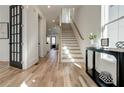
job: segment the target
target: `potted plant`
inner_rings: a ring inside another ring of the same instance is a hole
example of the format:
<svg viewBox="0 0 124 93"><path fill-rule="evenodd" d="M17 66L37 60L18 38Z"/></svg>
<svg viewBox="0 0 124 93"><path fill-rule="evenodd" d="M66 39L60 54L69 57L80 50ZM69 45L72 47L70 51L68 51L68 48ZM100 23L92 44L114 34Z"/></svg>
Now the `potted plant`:
<svg viewBox="0 0 124 93"><path fill-rule="evenodd" d="M91 45L94 46L95 46L95 41L97 37L98 36L92 33L90 33L89 38L91 42Z"/></svg>

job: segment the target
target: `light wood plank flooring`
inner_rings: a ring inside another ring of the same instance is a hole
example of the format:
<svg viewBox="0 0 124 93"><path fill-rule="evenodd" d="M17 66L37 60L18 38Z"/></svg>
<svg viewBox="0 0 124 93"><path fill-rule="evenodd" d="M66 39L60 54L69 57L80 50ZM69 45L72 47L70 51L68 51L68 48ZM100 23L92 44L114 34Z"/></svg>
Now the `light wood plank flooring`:
<svg viewBox="0 0 124 93"><path fill-rule="evenodd" d="M84 65L83 63L62 63L58 61L59 57L58 58L58 54L56 50L51 50L49 54L44 58L40 59L40 60L37 64L26 70L21 70L13 67L9 67L7 64L7 63L0 62L0 87L95 87L97 86L90 78L85 72Z"/></svg>

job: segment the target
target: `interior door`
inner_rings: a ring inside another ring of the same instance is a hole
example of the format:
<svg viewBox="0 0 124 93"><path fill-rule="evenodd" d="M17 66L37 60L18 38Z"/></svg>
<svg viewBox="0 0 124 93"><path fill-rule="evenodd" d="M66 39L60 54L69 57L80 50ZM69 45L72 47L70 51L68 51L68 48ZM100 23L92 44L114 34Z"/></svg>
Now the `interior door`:
<svg viewBox="0 0 124 93"><path fill-rule="evenodd" d="M11 6L10 7L10 66L11 66L22 69L22 6L20 5L13 5Z"/></svg>

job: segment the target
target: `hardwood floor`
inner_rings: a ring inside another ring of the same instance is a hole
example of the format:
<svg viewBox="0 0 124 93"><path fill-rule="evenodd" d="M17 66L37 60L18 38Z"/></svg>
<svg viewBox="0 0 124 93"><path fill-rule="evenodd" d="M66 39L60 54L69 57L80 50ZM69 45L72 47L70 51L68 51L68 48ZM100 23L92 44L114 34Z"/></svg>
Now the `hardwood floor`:
<svg viewBox="0 0 124 93"><path fill-rule="evenodd" d="M89 77L85 72L84 66L83 63L62 63L58 61L59 57L58 58L58 54L56 50L51 50L47 57L40 59L41 60L37 64L26 70L21 70L16 68L10 67L6 64L2 63L0 63L0 86L3 87L95 87L97 86Z"/></svg>

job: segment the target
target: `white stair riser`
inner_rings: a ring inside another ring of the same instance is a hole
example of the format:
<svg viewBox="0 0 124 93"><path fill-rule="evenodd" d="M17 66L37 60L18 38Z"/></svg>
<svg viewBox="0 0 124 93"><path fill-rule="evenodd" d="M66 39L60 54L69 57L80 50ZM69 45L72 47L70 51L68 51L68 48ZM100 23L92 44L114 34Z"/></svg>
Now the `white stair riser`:
<svg viewBox="0 0 124 93"><path fill-rule="evenodd" d="M73 55L75 54L72 55L71 53L71 57L73 58L80 57L84 58L83 57L82 55L75 55L77 54ZM63 53L62 58L71 58L69 56L65 54L65 56Z"/></svg>
<svg viewBox="0 0 124 93"><path fill-rule="evenodd" d="M80 53L81 55L81 51L78 49L70 49L69 52L69 54L79 54ZM61 50L63 54L68 54L68 52L64 50Z"/></svg>
<svg viewBox="0 0 124 93"><path fill-rule="evenodd" d="M74 59L74 61L73 61L70 59L63 59L62 62L84 62L84 60L82 59Z"/></svg>
<svg viewBox="0 0 124 93"><path fill-rule="evenodd" d="M61 62L83 62L84 59L83 58L80 48L78 44L78 42L72 30L71 32L70 30L68 31L67 29L66 31L62 31L61 40ZM67 53L66 49L63 49L63 47L65 47L66 46L69 51L69 53Z"/></svg>
<svg viewBox="0 0 124 93"><path fill-rule="evenodd" d="M79 50L81 49L78 47L67 47L68 51L69 49L72 50L76 50L74 49ZM63 48L63 50L64 50L64 49Z"/></svg>

